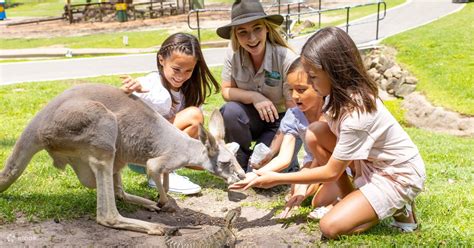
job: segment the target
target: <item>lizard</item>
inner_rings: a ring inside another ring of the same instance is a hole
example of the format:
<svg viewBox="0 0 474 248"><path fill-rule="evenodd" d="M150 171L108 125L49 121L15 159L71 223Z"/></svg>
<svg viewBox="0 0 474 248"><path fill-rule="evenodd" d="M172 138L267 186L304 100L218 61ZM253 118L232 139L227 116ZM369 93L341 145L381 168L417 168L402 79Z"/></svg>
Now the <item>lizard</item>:
<svg viewBox="0 0 474 248"><path fill-rule="evenodd" d="M186 239L179 240L175 240L171 238L172 233L168 233L165 237L165 241L166 247L171 248L217 248L228 247L232 248L235 247L236 238L236 234L232 230L234 222L240 215L241 211L241 207L233 209L228 212L225 217L225 225L215 232L209 236L193 240L184 240Z"/></svg>

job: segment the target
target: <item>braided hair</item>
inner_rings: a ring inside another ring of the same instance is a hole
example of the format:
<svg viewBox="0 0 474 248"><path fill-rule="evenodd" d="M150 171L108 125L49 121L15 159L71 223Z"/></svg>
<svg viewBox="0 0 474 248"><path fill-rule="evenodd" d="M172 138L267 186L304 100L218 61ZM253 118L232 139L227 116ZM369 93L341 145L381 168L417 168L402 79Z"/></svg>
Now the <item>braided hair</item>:
<svg viewBox="0 0 474 248"><path fill-rule="evenodd" d="M172 96L170 89L170 84L164 76L163 67L159 62L159 58L166 59L170 57L175 52L177 52L195 57L197 61L190 78L184 82L180 89L185 97L185 107L198 106L204 104L206 97L210 96L214 88L214 93L220 92L220 86L212 75L205 62L200 46L199 42L196 37L190 34L182 33L175 33L167 38L163 43L157 54L157 66L164 86ZM174 104L176 99L172 99Z"/></svg>

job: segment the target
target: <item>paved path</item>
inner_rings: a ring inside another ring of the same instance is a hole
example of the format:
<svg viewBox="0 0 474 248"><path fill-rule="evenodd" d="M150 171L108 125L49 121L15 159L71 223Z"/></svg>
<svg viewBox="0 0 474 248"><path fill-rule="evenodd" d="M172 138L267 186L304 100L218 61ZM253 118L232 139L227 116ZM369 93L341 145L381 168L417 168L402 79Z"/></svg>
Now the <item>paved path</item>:
<svg viewBox="0 0 474 248"><path fill-rule="evenodd" d="M104 57L60 60L38 61L10 63L0 63L0 85L12 84L22 82L55 80L92 77L103 75L111 75L147 72L156 70L155 58L155 54L136 54L132 55L112 56ZM380 23L379 40L384 38L430 22L458 10L464 6L463 4L454 4L449 0L410 0L405 4L394 8L387 11L387 16ZM375 38L375 14L352 23L349 29L349 33L354 40L359 45L372 43L376 43ZM212 48L203 50L206 61L210 66L222 64L225 48ZM308 37L294 39L290 41L293 46L300 49Z"/></svg>

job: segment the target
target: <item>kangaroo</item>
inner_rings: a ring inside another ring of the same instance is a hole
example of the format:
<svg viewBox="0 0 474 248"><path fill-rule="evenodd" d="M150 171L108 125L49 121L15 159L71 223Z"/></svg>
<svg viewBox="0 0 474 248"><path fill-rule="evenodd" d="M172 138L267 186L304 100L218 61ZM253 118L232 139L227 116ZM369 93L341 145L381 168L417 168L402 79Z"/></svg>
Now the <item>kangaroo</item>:
<svg viewBox="0 0 474 248"><path fill-rule="evenodd" d="M199 140L190 137L175 127L136 96L123 93L120 89L111 86L96 84L85 84L68 89L49 102L30 122L17 141L10 156L0 174L0 192L5 191L23 172L33 156L42 149L46 150L53 160L53 166L63 170L68 163L73 169L79 180L85 187L97 189L97 214L96 221L100 224L111 228L131 230L156 235L164 235L165 227L161 225L121 216L116 207L115 197L151 210L165 210L169 201L167 194L168 182L167 172L189 165L201 166L208 171L224 179L230 184L246 177L233 153L224 144L224 125L220 112L216 110L212 113L209 125L210 133L200 126ZM160 197L158 203L141 197L128 194L123 189L121 178L121 170L128 162L146 166L147 173L156 182ZM165 175L162 183L161 174Z"/></svg>

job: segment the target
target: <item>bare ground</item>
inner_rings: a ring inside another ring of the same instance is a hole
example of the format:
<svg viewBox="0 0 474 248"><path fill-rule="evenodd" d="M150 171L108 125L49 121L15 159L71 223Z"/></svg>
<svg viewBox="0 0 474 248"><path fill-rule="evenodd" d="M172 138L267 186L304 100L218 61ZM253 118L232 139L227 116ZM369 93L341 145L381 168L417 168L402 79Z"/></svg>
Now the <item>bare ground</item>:
<svg viewBox="0 0 474 248"><path fill-rule="evenodd" d="M180 208L176 213L161 213L139 210L130 214L122 214L128 217L158 223L168 226L180 226L199 227L203 229L181 229L182 236L176 236L175 239L201 239L219 229L224 223L224 217L229 210L242 205L242 214L235 224L235 230L237 234L237 242L236 247L307 247L319 242L320 232L309 233L305 217L297 218L288 225L274 217L276 209L271 210L253 207L249 203L269 204L285 193L285 188L280 186L280 190L262 190L257 193L252 190L246 192L246 199L239 202L229 200L228 193L221 190L207 189L200 195L189 197L177 201ZM164 236L154 236L136 232L112 229L97 224L93 216L87 216L79 219L62 221L47 220L43 222L31 223L20 217L15 223L0 226L0 247L10 246L14 247L23 246L45 247L62 246L110 246L119 247L130 246L147 247L151 246L164 247Z"/></svg>

